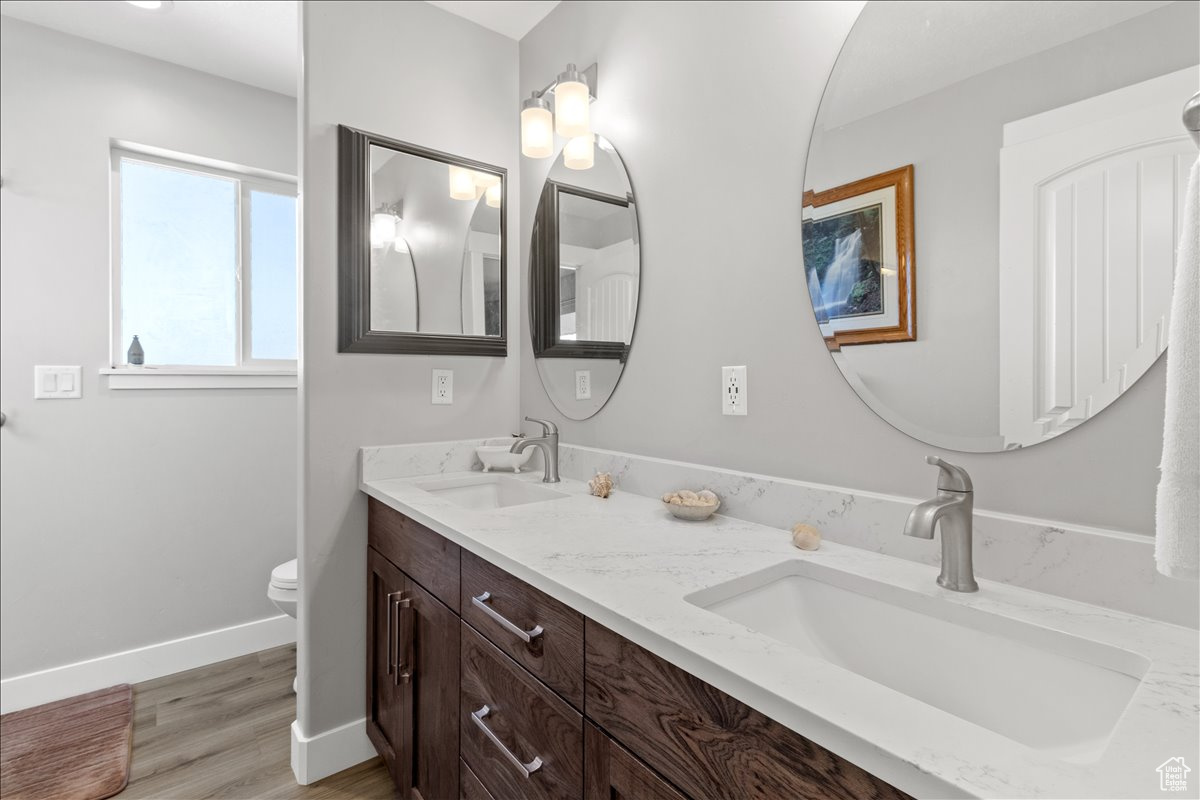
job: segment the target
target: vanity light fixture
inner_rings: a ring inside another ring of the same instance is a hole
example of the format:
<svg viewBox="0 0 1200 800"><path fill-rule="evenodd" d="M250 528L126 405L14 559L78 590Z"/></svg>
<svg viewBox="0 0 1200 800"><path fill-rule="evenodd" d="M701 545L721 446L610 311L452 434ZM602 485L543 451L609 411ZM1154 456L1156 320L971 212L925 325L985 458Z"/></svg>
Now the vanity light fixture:
<svg viewBox="0 0 1200 800"><path fill-rule="evenodd" d="M594 165L594 135L587 134L570 139L565 146L563 152L564 164L567 168L577 170L588 170Z"/></svg>
<svg viewBox="0 0 1200 800"><path fill-rule="evenodd" d="M477 198L475 175L474 171L467 168L449 164L448 172L450 197L457 200L473 200Z"/></svg>
<svg viewBox="0 0 1200 800"><path fill-rule="evenodd" d="M400 239L397 235L400 218L395 212L395 207L382 204L372 215L370 226L370 240L372 248L380 248Z"/></svg>
<svg viewBox="0 0 1200 800"><path fill-rule="evenodd" d="M548 102L535 91L531 97L523 101L521 115L521 132L522 154L531 158L545 158L553 155L554 133L553 115Z"/></svg>
<svg viewBox="0 0 1200 800"><path fill-rule="evenodd" d="M494 208L501 208L501 184L497 181L496 183L488 187L485 191L486 202L487 206Z"/></svg>
<svg viewBox="0 0 1200 800"><path fill-rule="evenodd" d="M554 91L555 109L555 126L557 134L569 139L590 135L590 92L584 76L576 70L574 64L568 64L566 70L558 75Z"/></svg>
<svg viewBox="0 0 1200 800"><path fill-rule="evenodd" d="M554 133L571 140L592 135L590 124L590 102L595 100L598 69L596 63L581 72L570 62L553 82L523 101L521 115L521 132L522 154L531 158L548 158L554 154L553 141Z"/></svg>

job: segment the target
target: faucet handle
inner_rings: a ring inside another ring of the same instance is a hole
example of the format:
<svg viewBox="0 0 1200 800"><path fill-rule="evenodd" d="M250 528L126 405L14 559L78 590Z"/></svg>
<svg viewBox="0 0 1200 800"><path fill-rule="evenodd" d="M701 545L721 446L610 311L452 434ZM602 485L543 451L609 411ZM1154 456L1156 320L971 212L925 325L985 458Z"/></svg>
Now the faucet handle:
<svg viewBox="0 0 1200 800"><path fill-rule="evenodd" d="M553 435L558 435L559 431L555 423L548 421L534 418L526 416L524 419L530 422L536 423L542 426L544 435L548 436Z"/></svg>
<svg viewBox="0 0 1200 800"><path fill-rule="evenodd" d="M926 463L939 467L940 472L937 486L938 490L944 490L960 492L973 492L973 486L970 476L964 468L945 461L937 456L930 455L925 457Z"/></svg>

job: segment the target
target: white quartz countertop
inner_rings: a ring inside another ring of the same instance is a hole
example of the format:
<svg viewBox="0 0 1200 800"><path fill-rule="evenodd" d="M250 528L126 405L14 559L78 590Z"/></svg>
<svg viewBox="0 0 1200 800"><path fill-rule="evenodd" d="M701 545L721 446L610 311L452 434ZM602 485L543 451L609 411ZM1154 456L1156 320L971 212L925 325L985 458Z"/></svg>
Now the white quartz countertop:
<svg viewBox="0 0 1200 800"><path fill-rule="evenodd" d="M363 480L361 490L652 652L916 797L1027 798L1198 797L1200 771L1192 773L1187 792L1161 792L1156 766L1181 755L1192 769L1200 770L1200 675L1197 633L1193 630L984 580L977 594L950 593L935 584L936 568L829 542L811 553L792 547L789 532L719 515L698 524L673 519L658 500L619 491L607 499L592 498L583 482L567 479L553 486L569 498L492 510L469 510L414 486L423 478ZM685 595L790 559L811 559L828 567L939 599L1132 651L1151 663L1099 761L1084 764L1059 760L686 602ZM540 471L511 478L539 483ZM443 478L480 473L445 473Z"/></svg>

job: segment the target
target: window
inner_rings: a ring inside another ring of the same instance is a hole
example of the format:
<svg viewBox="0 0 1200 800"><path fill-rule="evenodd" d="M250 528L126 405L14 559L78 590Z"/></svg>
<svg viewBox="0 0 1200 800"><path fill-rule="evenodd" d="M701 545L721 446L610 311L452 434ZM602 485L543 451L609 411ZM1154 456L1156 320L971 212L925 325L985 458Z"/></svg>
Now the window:
<svg viewBox="0 0 1200 800"><path fill-rule="evenodd" d="M198 371L294 370L297 353L297 250L295 185L287 181L114 148L114 224L112 346L114 368L127 366L127 350L136 334L144 351L146 366L192 368Z"/></svg>

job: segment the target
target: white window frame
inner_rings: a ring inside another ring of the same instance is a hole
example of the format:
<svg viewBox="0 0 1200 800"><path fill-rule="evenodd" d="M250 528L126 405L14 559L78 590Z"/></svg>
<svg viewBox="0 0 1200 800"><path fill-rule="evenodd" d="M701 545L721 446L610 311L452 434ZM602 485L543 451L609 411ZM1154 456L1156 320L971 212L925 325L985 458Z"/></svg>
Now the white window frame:
<svg viewBox="0 0 1200 800"><path fill-rule="evenodd" d="M297 360L253 359L251 351L252 296L251 289L250 193L255 190L297 198L297 182L294 176L114 140L110 149L110 183L111 187L110 352L109 366L99 371L109 377L109 389L179 388L292 388L296 386ZM184 172L235 180L238 184L238 240L236 274L238 289L236 296L235 364L226 366L160 365L133 367L123 364L126 345L122 340L121 321L121 160L135 161Z"/></svg>

